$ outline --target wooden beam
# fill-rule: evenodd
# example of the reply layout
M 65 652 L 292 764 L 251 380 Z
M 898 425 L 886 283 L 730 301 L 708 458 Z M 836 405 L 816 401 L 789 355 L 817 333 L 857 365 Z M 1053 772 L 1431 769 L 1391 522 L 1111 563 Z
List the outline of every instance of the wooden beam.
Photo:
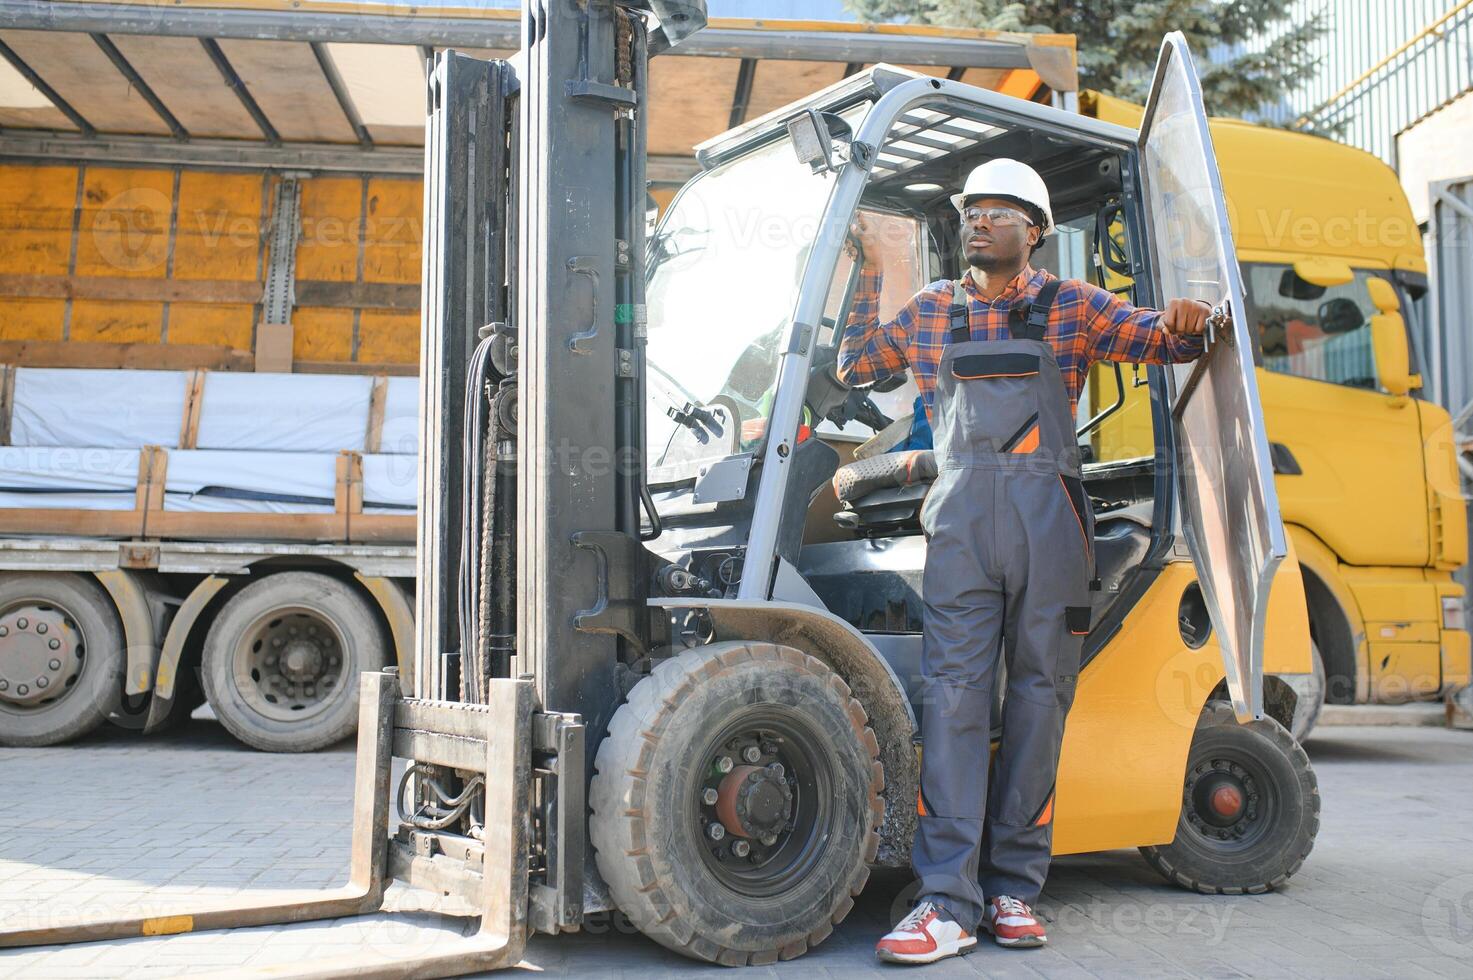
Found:
M 298 279 L 295 284 L 296 307 L 328 307 L 383 310 L 401 312 L 418 312 L 420 308 L 420 286 L 416 284 L 405 284 L 343 281 L 319 281 Z
M 178 445 L 179 449 L 195 449 L 197 443 L 206 375 L 204 370 L 196 369 L 190 373 L 186 389 L 186 398 Z
M 364 453 L 376 453 L 380 452 L 386 403 L 387 385 L 387 376 L 379 375 L 374 377 L 369 406 L 369 412 L 365 436 Z M 3 430 L 0 430 L 0 443 L 3 443 Z M 4 424 L 3 414 L 0 414 L 0 425 Z
M 9 445 L 12 421 L 14 401 L 15 368 L 9 365 L 0 365 L 0 445 Z
M 83 342 L 69 341 L 0 341 L 0 363 L 31 367 L 191 370 L 200 368 L 224 371 L 251 371 L 253 362 L 252 352 L 234 349 L 224 345 Z
M 12 274 L 0 274 L 0 299 L 26 299 L 43 298 L 129 302 L 224 303 L 252 305 L 260 301 L 264 283 L 254 280 L 212 280 Z M 334 281 L 296 280 L 296 306 L 384 310 L 392 312 L 419 312 L 420 287 L 416 284 Z

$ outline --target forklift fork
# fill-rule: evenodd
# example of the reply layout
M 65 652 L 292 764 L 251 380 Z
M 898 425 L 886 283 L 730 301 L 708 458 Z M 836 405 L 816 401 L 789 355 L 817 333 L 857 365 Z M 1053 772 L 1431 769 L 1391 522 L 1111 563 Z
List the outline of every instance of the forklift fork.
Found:
M 0 948 L 57 945 L 330 919 L 379 912 L 389 878 L 399 878 L 418 888 L 470 898 L 480 915 L 480 928 L 472 936 L 397 956 L 374 953 L 260 968 L 256 975 L 307 977 L 445 977 L 515 965 L 522 956 L 528 932 L 530 842 L 533 783 L 534 716 L 551 741 L 539 754 L 539 774 L 558 777 L 569 769 L 568 785 L 544 794 L 559 811 L 582 803 L 582 725 L 577 716 L 537 713 L 531 680 L 489 680 L 485 705 L 403 698 L 394 672 L 362 674 L 349 882 L 335 889 L 274 891 L 174 914 L 109 918 L 96 917 L 0 932 Z M 427 832 L 405 823 L 393 839 L 388 838 L 392 761 L 395 757 L 484 777 L 482 834 L 470 849 L 443 846 L 440 841 L 472 842 L 471 838 Z M 565 917 L 554 910 L 570 905 L 561 881 L 553 881 L 538 902 L 554 931 Z M 566 824 L 550 813 L 545 823 L 560 831 Z M 549 855 L 558 850 L 549 837 Z

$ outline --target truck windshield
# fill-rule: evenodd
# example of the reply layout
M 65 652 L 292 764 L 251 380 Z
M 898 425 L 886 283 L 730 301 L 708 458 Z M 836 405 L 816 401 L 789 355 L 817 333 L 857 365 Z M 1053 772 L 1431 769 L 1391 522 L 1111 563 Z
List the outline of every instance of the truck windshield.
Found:
M 679 194 L 649 245 L 647 380 L 647 461 L 652 482 L 669 482 L 693 476 L 698 463 L 758 446 L 772 402 L 780 354 L 797 297 L 801 275 L 832 185 L 832 173 L 816 173 L 798 160 L 786 136 L 698 177 Z

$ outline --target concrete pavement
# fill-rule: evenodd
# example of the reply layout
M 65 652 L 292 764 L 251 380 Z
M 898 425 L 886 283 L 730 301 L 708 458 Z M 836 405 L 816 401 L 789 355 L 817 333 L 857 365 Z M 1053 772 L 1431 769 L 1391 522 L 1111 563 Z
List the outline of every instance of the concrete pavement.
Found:
M 1008 952 L 986 944 L 974 955 L 925 970 L 927 977 L 985 975 L 1007 977 L 1465 977 L 1473 975 L 1473 733 L 1424 728 L 1335 727 L 1317 730 L 1307 746 L 1320 780 L 1324 818 L 1315 851 L 1285 891 L 1262 896 L 1210 898 L 1164 884 L 1133 851 L 1064 858 L 1056 863 L 1039 909 L 1052 919 L 1050 948 Z M 48 909 L 140 909 L 156 915 L 240 890 L 334 885 L 345 878 L 351 805 L 352 745 L 304 757 L 259 754 L 238 745 L 212 721 L 194 721 L 179 731 L 147 739 L 111 729 L 63 749 L 0 749 L 0 924 L 43 921 Z M 158 977 L 290 962 L 370 947 L 441 943 L 464 927 L 464 920 L 414 911 L 328 923 L 0 953 L 0 977 Z M 598 916 L 578 935 L 533 938 L 522 968 L 557 975 L 601 977 L 680 977 L 713 970 L 656 947 L 616 916 Z M 872 943 L 905 908 L 908 875 L 876 874 L 851 915 L 826 943 L 801 959 L 741 975 L 801 978 L 898 975 L 873 961 Z M 395 887 L 389 907 L 417 909 L 416 894 Z

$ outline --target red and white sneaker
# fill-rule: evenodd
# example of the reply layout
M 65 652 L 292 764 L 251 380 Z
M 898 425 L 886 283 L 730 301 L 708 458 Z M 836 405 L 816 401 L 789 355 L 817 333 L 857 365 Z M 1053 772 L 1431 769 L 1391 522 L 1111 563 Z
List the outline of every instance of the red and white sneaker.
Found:
M 1026 948 L 1044 946 L 1047 941 L 1046 931 L 1028 904 L 1007 895 L 991 898 L 986 910 L 981 927 L 991 933 L 998 945 L 1011 948 Z
M 876 954 L 879 959 L 888 962 L 908 964 L 924 964 L 967 953 L 975 949 L 977 942 L 943 907 L 928 901 L 920 903 L 876 944 Z

